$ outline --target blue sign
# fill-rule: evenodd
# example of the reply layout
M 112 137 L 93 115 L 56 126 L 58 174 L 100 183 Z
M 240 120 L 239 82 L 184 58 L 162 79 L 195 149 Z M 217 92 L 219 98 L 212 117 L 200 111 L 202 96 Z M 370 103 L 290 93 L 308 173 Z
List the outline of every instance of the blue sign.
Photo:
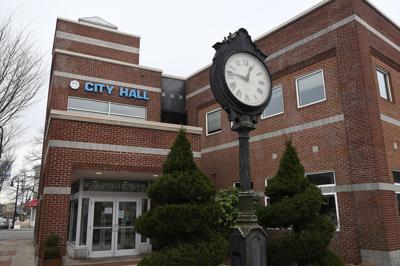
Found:
M 129 88 L 120 86 L 118 96 L 123 97 L 136 99 L 148 101 L 149 99 L 148 93 L 146 90 L 142 90 L 133 88 Z M 112 95 L 115 86 L 101 83 L 85 82 L 84 89 L 84 90 L 88 92 L 103 93 L 107 93 L 108 95 Z

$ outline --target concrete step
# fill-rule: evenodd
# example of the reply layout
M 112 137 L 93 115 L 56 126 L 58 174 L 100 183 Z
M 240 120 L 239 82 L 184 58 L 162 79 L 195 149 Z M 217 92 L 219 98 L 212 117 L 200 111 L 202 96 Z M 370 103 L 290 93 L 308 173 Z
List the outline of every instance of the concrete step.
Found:
M 141 261 L 142 257 L 138 256 L 122 256 L 124 257 L 120 257 L 98 258 L 86 259 L 78 260 L 74 260 L 69 258 L 65 258 L 64 265 L 67 266 L 137 266 L 137 264 Z

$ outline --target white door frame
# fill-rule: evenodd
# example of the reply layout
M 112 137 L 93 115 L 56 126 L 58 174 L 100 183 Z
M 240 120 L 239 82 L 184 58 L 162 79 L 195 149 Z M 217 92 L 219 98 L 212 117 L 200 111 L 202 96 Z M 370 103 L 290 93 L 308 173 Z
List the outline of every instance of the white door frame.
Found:
M 114 219 L 115 217 L 114 224 L 115 228 L 114 235 L 115 235 L 114 239 L 115 243 L 114 252 L 114 256 L 139 255 L 138 254 L 138 245 L 140 240 L 139 235 L 138 233 L 135 233 L 135 248 L 133 249 L 128 249 L 118 250 L 118 232 L 119 228 L 118 224 L 119 208 L 119 203 L 122 202 L 135 202 L 136 204 L 136 218 L 140 216 L 141 210 L 141 201 L 137 199 L 136 199 L 119 198 L 115 200 L 115 212 Z
M 103 197 L 90 196 L 89 199 L 88 224 L 87 238 L 88 256 L 89 258 L 104 257 L 120 256 L 129 255 L 139 255 L 140 234 L 136 233 L 135 236 L 135 249 L 121 250 L 117 250 L 118 232 L 118 216 L 119 202 L 136 202 L 136 218 L 141 215 L 141 205 L 142 197 L 125 197 L 123 196 L 119 197 L 112 196 L 114 197 Z M 96 202 L 113 202 L 113 212 L 112 233 L 111 250 L 103 251 L 92 251 L 93 232 L 94 204 Z

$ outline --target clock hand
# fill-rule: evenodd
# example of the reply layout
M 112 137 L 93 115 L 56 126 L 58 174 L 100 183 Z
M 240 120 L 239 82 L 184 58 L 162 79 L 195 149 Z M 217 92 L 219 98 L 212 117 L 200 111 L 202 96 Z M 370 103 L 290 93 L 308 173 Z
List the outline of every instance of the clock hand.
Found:
M 254 67 L 254 65 L 250 66 L 249 70 L 246 76 L 246 81 L 249 81 L 250 74 L 252 70 Z
M 227 75 L 234 75 L 240 78 L 245 81 L 248 81 L 247 77 L 241 75 L 231 71 L 226 72 L 229 74 Z

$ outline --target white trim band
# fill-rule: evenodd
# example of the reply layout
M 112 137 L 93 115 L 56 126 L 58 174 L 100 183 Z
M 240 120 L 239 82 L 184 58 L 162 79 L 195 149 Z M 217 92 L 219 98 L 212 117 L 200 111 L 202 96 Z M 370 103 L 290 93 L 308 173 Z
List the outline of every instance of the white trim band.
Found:
M 71 193 L 71 187 L 44 187 L 43 192 L 43 194 L 47 194 L 64 195 L 70 195 Z
M 388 123 L 396 126 L 400 126 L 400 121 L 386 115 L 381 113 L 380 116 L 381 120 Z
M 83 43 L 88 44 L 94 45 L 102 47 L 121 51 L 131 53 L 139 54 L 140 49 L 139 48 L 108 41 L 103 40 L 84 36 L 76 34 L 66 32 L 62 31 L 56 31 L 56 38 L 59 38 Z
M 61 77 L 73 79 L 77 79 L 87 81 L 95 82 L 120 86 L 139 89 L 144 90 L 161 93 L 161 88 L 157 88 L 153 87 L 140 85 L 131 83 L 127 83 L 118 81 L 105 79 L 94 77 L 87 76 L 71 73 L 59 71 L 55 71 L 54 70 L 53 75 Z
M 345 25 L 354 21 L 358 22 L 371 32 L 398 51 L 400 52 L 400 46 L 395 43 L 381 33 L 370 25 L 363 19 L 356 15 L 351 15 L 325 28 L 302 39 L 294 43 L 271 54 L 267 57 L 265 61 L 267 62 L 294 49 L 299 47 L 322 36 L 339 28 Z M 189 98 L 199 93 L 203 92 L 205 87 L 196 90 L 187 96 L 192 95 Z M 201 71 L 196 71 L 195 73 L 188 76 L 187 79 L 192 77 L 196 74 L 204 70 L 206 68 L 202 68 Z M 195 92 L 200 91 L 197 93 Z
M 160 69 L 144 66 L 139 65 L 117 60 L 101 57 L 86 54 L 69 51 L 60 49 L 54 49 L 54 53 L 57 53 L 76 57 L 88 59 L 108 63 L 119 65 L 136 68 L 141 69 L 158 72 L 162 73 L 162 70 Z
M 130 117 L 116 116 L 108 116 L 107 114 L 87 113 L 81 113 L 66 111 L 52 109 L 50 112 L 50 119 L 60 119 L 93 123 L 113 125 L 120 126 L 140 128 L 157 130 L 177 132 L 184 128 L 187 133 L 191 134 L 202 135 L 202 127 L 197 127 L 191 126 L 166 123 L 154 121 L 150 121 L 142 119 Z M 48 127 L 45 132 L 47 137 Z M 46 124 L 49 127 L 50 122 Z
M 48 143 L 48 147 L 67 148 L 79 149 L 88 150 L 94 150 L 116 152 L 132 153 L 141 154 L 145 154 L 156 155 L 167 156 L 170 151 L 170 149 L 153 148 L 145 147 L 132 146 L 118 145 L 106 144 L 83 142 L 74 141 L 56 140 L 50 140 Z M 193 158 L 201 158 L 201 152 L 193 152 Z
M 324 193 L 333 193 L 348 192 L 367 191 L 380 190 L 389 191 L 400 192 L 400 186 L 390 183 L 375 182 L 377 183 L 366 183 L 352 184 L 340 185 L 332 186 L 320 187 L 321 192 Z
M 269 55 L 268 56 L 265 61 L 267 62 L 296 48 L 316 39 L 349 23 L 355 20 L 356 20 L 357 15 L 352 15 L 335 23 L 323 29 L 304 38 L 288 46 L 273 53 Z
M 205 86 L 190 93 L 186 96 L 186 100 L 192 97 L 205 91 L 206 91 L 211 88 L 209 84 Z
M 308 129 L 319 127 L 339 122 L 344 121 L 344 117 L 343 113 L 338 115 L 318 120 L 313 121 L 295 126 L 290 127 L 279 130 L 258 135 L 250 138 L 250 143 L 259 141 L 279 136 L 302 131 Z M 238 146 L 240 141 L 233 141 L 227 143 L 207 148 L 202 149 L 202 154 L 221 150 L 229 148 Z

